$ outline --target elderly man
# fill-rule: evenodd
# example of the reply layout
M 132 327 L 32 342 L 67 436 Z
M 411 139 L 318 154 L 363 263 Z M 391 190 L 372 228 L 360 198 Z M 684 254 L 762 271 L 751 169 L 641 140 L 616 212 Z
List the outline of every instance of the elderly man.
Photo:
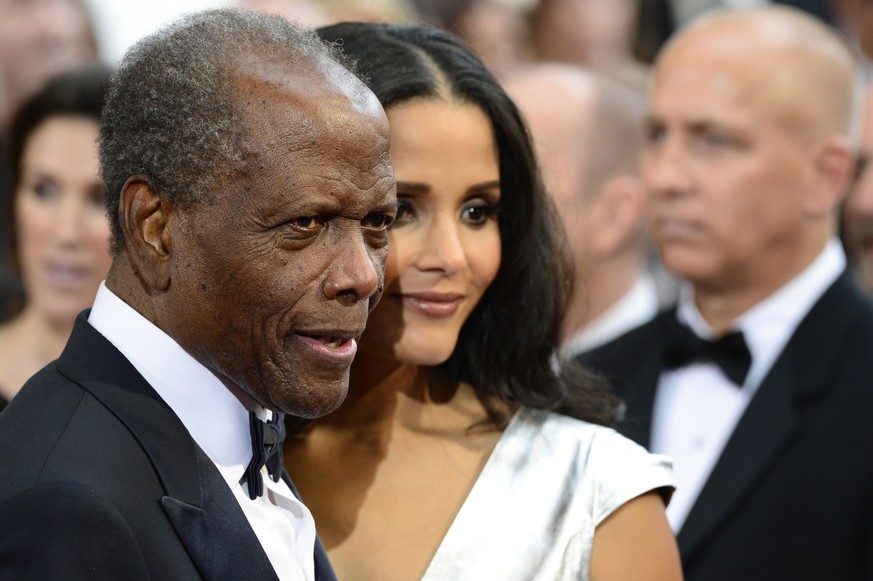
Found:
M 853 283 L 835 233 L 837 208 L 854 166 L 848 136 L 851 115 L 854 71 L 851 52 L 827 26 L 793 8 L 768 8 L 714 13 L 692 24 L 669 43 L 657 60 L 649 104 L 648 141 L 642 158 L 642 175 L 650 189 L 649 225 L 666 267 L 685 281 L 677 308 L 588 355 L 586 361 L 609 376 L 628 401 L 624 432 L 651 449 L 674 457 L 678 488 L 667 513 L 676 531 L 687 580 L 859 580 L 873 577 L 873 451 L 869 422 L 873 412 L 873 307 Z
M 316 37 L 279 18 L 219 10 L 191 16 L 135 45 L 121 64 L 104 113 L 99 149 L 115 248 L 112 269 L 91 310 L 80 317 L 62 357 L 33 378 L 0 418 L 0 578 L 131 579 L 308 579 L 333 577 L 308 510 L 296 499 L 281 467 L 281 412 L 311 417 L 329 412 L 343 401 L 357 340 L 382 289 L 387 233 L 396 206 L 386 118 L 377 100 Z
M 654 280 L 645 271 L 646 241 L 643 232 L 646 191 L 638 176 L 637 167 L 643 142 L 643 101 L 635 92 L 609 79 L 572 65 L 540 64 L 523 70 L 507 79 L 504 85 L 521 110 L 529 126 L 545 174 L 544 178 L 562 219 L 575 260 L 576 282 L 564 325 L 564 353 L 568 356 L 583 352 L 607 342 L 652 319 L 658 311 L 658 295 Z

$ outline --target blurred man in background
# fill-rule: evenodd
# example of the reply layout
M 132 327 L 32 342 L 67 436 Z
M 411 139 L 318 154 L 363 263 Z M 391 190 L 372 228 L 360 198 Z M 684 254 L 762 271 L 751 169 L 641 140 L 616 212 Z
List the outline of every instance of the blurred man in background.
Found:
M 644 234 L 645 189 L 636 171 L 643 142 L 643 99 L 634 91 L 610 79 L 573 65 L 543 64 L 533 66 L 507 79 L 504 86 L 520 108 L 533 136 L 537 154 L 541 162 L 547 187 L 561 216 L 575 261 L 576 281 L 564 328 L 564 352 L 570 356 L 607 342 L 651 319 L 658 310 L 657 288 L 645 269 L 646 240 Z
M 831 28 L 799 10 L 783 7 L 713 12 L 688 26 L 665 47 L 656 63 L 649 103 L 648 135 L 640 170 L 650 192 L 649 228 L 666 267 L 684 281 L 678 307 L 659 314 L 653 321 L 586 355 L 585 362 L 607 375 L 628 404 L 623 432 L 654 451 L 673 457 L 678 488 L 666 512 L 677 535 L 687 581 L 870 579 L 873 571 L 873 463 L 873 433 L 868 428 L 873 411 L 873 306 L 854 284 L 836 234 L 838 208 L 856 165 L 850 139 L 856 70 L 851 49 Z
M 843 238 L 858 281 L 869 293 L 873 294 L 873 169 L 870 158 L 873 154 L 873 89 L 867 88 L 860 144 L 860 159 L 857 178 L 847 197 L 844 209 L 843 220 L 844 227 Z

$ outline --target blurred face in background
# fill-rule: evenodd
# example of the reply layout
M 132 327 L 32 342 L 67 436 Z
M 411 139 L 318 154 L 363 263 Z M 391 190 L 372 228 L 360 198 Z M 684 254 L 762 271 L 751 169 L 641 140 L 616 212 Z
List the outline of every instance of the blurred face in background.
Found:
M 36 127 L 26 140 L 22 154 L 18 186 L 15 193 L 15 215 L 19 263 L 28 298 L 27 309 L 37 309 L 44 317 L 60 325 L 69 325 L 78 313 L 91 305 L 100 282 L 105 278 L 111 262 L 109 247 L 110 232 L 103 206 L 103 187 L 98 175 L 99 166 L 96 141 L 98 133 L 98 123 L 87 117 L 49 117 Z
M 830 5 L 835 17 L 838 27 L 846 31 L 851 39 L 857 42 L 867 59 L 873 59 L 873 0 L 831 0 Z
M 767 281 L 784 279 L 784 271 L 796 268 L 805 247 L 801 242 L 806 229 L 802 203 L 805 193 L 815 182 L 815 160 L 793 132 L 786 130 L 762 81 L 762 68 L 772 63 L 755 66 L 752 51 L 723 41 L 720 36 L 698 34 L 673 47 L 659 63 L 650 95 L 650 118 L 647 143 L 642 160 L 642 175 L 651 191 L 649 227 L 667 269 L 699 286 L 723 289 L 733 286 L 765 286 Z
M 860 148 L 862 157 L 866 160 L 862 171 L 847 197 L 844 209 L 845 241 L 859 281 L 864 288 L 873 294 L 873 166 L 873 119 L 873 90 L 868 90 Z
M 465 40 L 486 65 L 492 73 L 499 76 L 511 70 L 518 65 L 531 60 L 527 24 L 521 10 L 500 0 L 479 0 L 471 2 L 469 7 L 461 14 L 454 26 L 453 31 Z
M 7 106 L 12 110 L 27 96 L 36 91 L 48 77 L 94 58 L 96 50 L 88 18 L 80 0 L 0 0 L 0 72 L 3 88 L 7 93 Z
M 858 24 L 860 31 L 860 43 L 867 57 L 873 59 L 873 1 L 869 0 L 862 0 L 863 10 L 859 19 Z
M 536 46 L 540 59 L 561 62 L 573 62 L 597 67 L 608 66 L 630 55 L 637 14 L 636 2 L 629 0 L 545 0 L 539 3 L 534 15 L 534 33 Z

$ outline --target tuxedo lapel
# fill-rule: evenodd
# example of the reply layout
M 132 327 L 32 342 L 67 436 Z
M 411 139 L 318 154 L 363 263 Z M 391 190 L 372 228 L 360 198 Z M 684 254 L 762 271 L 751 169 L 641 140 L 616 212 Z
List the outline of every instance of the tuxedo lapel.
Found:
M 772 370 L 753 398 L 720 457 L 677 536 L 677 540 L 683 560 L 687 561 L 710 534 L 716 532 L 720 524 L 742 501 L 756 480 L 789 441 L 797 424 L 793 388 L 793 375 L 783 358 Z
M 199 505 L 166 495 L 161 500 L 161 505 L 204 579 L 278 579 L 274 570 L 258 539 L 253 533 L 234 496 L 211 462 L 201 450 L 197 449 L 195 454 L 201 475 L 202 495 Z
M 258 578 L 263 580 L 276 577 L 267 557 L 237 502 L 216 468 L 195 443 L 177 416 L 121 353 L 88 323 L 86 311 L 78 317 L 67 346 L 58 361 L 58 371 L 81 385 L 124 423 L 148 455 L 165 491 L 161 504 L 196 566 L 205 578 L 216 579 Z
M 624 419 L 620 429 L 624 435 L 648 449 L 650 445 L 653 408 L 659 375 L 659 368 L 658 357 L 644 357 L 644 359 L 636 368 L 628 374 L 629 382 L 634 391 L 625 397 L 626 409 Z
M 759 387 L 733 433 L 677 536 L 684 563 L 688 562 L 731 514 L 739 509 L 757 481 L 765 477 L 767 470 L 791 442 L 800 422 L 799 406 L 812 402 L 826 392 L 833 365 L 837 364 L 846 328 L 850 325 L 855 305 L 860 300 L 847 273 L 843 273 L 818 301 L 800 324 L 785 349 Z
M 625 405 L 624 419 L 619 427 L 621 433 L 638 443 L 648 448 L 650 443 L 652 415 L 657 387 L 664 356 L 662 339 L 664 322 L 667 317 L 675 317 L 675 308 L 659 313 L 653 320 L 607 344 L 589 352 L 581 354 L 578 359 L 584 366 L 589 367 L 605 377 L 611 390 L 623 400 Z
M 636 391 L 625 399 L 627 407 L 625 425 L 622 431 L 629 437 L 649 449 L 651 442 L 652 424 L 656 394 L 661 372 L 664 368 L 665 352 L 663 338 L 666 332 L 664 328 L 668 319 L 676 316 L 675 307 L 661 313 L 651 322 L 651 331 L 641 337 L 641 345 L 634 355 L 636 363 L 624 362 L 624 365 L 633 365 L 629 375 L 629 383 Z

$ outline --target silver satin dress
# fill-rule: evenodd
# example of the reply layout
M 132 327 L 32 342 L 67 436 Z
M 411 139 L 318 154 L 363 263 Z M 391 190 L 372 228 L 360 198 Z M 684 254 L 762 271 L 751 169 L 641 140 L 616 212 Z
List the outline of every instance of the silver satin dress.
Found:
M 666 457 L 649 453 L 642 447 L 610 429 L 539 410 L 521 409 L 511 420 L 423 576 L 425 581 L 490 580 L 589 580 L 591 552 L 595 527 L 620 506 L 643 493 L 658 489 L 667 501 L 674 487 L 671 461 Z

